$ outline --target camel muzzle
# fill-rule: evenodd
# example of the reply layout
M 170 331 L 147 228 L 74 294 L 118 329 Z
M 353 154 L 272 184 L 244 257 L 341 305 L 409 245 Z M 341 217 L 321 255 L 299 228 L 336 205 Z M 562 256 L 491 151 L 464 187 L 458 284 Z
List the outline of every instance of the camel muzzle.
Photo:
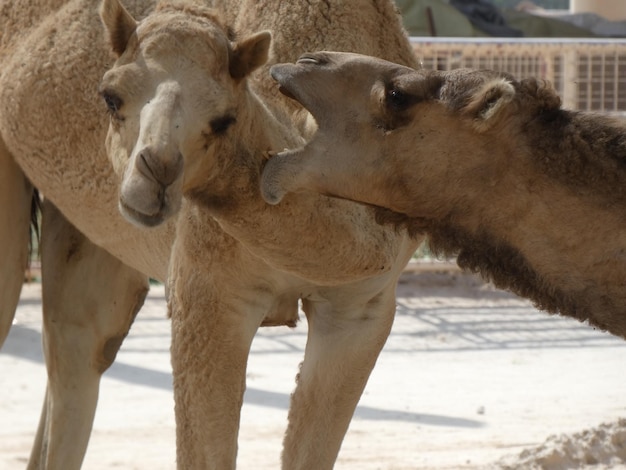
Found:
M 294 89 L 294 81 L 297 65 L 287 63 L 283 64 L 279 64 L 275 65 L 270 68 L 270 74 L 275 81 L 279 84 L 279 92 L 291 99 L 300 102 L 300 101 Z

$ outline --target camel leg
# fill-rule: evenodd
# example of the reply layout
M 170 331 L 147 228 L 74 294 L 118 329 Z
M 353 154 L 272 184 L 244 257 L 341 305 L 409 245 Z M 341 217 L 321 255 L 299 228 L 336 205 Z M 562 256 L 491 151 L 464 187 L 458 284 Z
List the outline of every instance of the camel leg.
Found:
M 173 313 L 172 361 L 174 377 L 174 388 L 177 437 L 177 464 L 180 469 L 201 468 L 207 470 L 224 470 L 235 469 L 240 415 L 245 387 L 247 360 L 252 339 L 260 321 L 234 313 L 232 307 L 217 304 L 214 310 L 195 311 L 191 309 L 182 309 Z
M 326 302 L 302 302 L 309 325 L 309 331 L 304 360 L 298 375 L 297 386 L 291 400 L 288 428 L 284 439 L 282 459 L 282 468 L 286 470 L 302 470 L 314 468 L 318 470 L 332 469 L 355 409 L 379 354 L 390 332 L 395 310 L 395 286 L 390 286 L 365 306 L 345 308 L 334 306 Z
M 79 469 L 85 454 L 95 414 L 101 375 L 113 362 L 118 350 L 147 294 L 148 284 L 145 276 L 126 266 L 104 250 L 93 244 L 68 222 L 50 202 L 44 201 L 42 209 L 42 278 L 44 319 L 43 326 L 43 344 L 48 376 L 46 398 L 40 424 L 28 468 L 63 469 Z
M 240 415 L 245 387 L 247 361 L 252 341 L 268 306 L 263 297 L 267 294 L 248 291 L 240 285 L 236 276 L 227 280 L 219 279 L 224 271 L 228 271 L 236 262 L 222 268 L 213 264 L 194 267 L 190 258 L 181 264 L 177 274 L 170 274 L 169 308 L 172 318 L 172 358 L 177 444 L 177 466 L 181 469 L 229 470 L 235 469 Z M 248 274 L 244 271 L 237 271 L 236 275 L 243 278 Z M 212 274 L 206 276 L 198 275 L 203 272 Z M 254 275 L 252 267 L 249 272 Z
M 24 275 L 28 260 L 30 207 L 33 191 L 32 187 L 17 164 L 12 159 L 1 140 L 0 141 L 0 207 L 0 258 L 2 264 L 0 272 L 0 345 L 1 347 L 11 327 L 24 279 Z

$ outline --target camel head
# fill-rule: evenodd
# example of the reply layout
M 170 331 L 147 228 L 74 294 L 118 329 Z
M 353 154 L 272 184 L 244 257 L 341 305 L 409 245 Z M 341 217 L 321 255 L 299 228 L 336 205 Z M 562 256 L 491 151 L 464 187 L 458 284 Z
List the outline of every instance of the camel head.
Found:
M 267 60 L 270 42 L 270 32 L 259 32 L 236 42 L 215 11 L 191 4 L 161 3 L 153 13 L 140 22 L 136 21 L 117 0 L 103 0 L 100 13 L 113 52 L 117 58 L 112 68 L 106 72 L 100 85 L 100 93 L 111 117 L 106 143 L 107 153 L 121 182 L 119 209 L 128 220 L 141 226 L 156 226 L 178 211 L 184 191 L 211 181 L 225 163 L 216 149 L 238 123 L 237 110 L 240 104 L 246 77 Z
M 269 204 L 277 204 L 287 192 L 310 191 L 385 207 L 415 217 L 429 217 L 431 208 L 415 206 L 415 201 L 430 201 L 443 185 L 453 183 L 464 174 L 480 174 L 481 158 L 491 158 L 500 144 L 508 146 L 505 128 L 520 117 L 520 96 L 530 94 L 526 90 L 534 89 L 535 96 L 544 93 L 549 106 L 559 107 L 559 100 L 552 90 L 537 82 L 518 83 L 506 75 L 491 71 L 456 70 L 449 72 L 416 70 L 375 58 L 356 54 L 332 52 L 305 53 L 295 64 L 280 64 L 272 67 L 271 74 L 279 84 L 283 93 L 298 101 L 311 112 L 318 125 L 318 131 L 304 147 L 275 154 L 266 164 L 262 177 L 262 194 Z

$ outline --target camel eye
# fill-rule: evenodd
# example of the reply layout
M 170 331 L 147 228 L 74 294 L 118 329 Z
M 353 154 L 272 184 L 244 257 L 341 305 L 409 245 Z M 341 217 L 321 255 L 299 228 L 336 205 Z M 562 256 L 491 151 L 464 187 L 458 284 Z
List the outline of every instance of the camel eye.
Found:
M 326 64 L 325 63 L 325 61 L 320 59 L 320 58 L 310 55 L 305 54 L 300 57 L 296 62 L 298 64 L 320 65 Z
M 397 110 L 401 110 L 405 109 L 411 105 L 415 100 L 409 95 L 399 90 L 395 89 L 392 89 L 387 92 L 387 97 L 386 99 L 389 106 Z
M 381 114 L 375 121 L 376 127 L 385 131 L 389 132 L 404 126 L 408 124 L 412 118 L 410 108 L 420 100 L 416 95 L 403 91 L 394 85 L 388 85 L 384 92 L 384 98 L 381 104 L 383 108 Z
M 111 116 L 120 119 L 119 112 L 122 106 L 123 102 L 121 98 L 114 94 L 105 90 L 101 95 L 107 107 L 107 109 Z
M 231 115 L 226 115 L 221 117 L 214 119 L 210 121 L 210 126 L 213 133 L 219 135 L 225 133 L 232 124 L 236 122 L 236 118 Z

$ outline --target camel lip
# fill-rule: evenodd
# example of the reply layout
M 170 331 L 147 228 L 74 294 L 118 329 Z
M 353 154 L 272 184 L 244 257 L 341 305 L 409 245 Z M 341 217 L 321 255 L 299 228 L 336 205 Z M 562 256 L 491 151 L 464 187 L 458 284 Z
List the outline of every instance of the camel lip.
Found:
M 284 64 L 279 64 L 275 65 L 270 68 L 270 75 L 279 85 L 278 89 L 280 93 L 289 98 L 302 104 L 303 104 L 299 98 L 294 84 L 295 78 L 299 69 L 297 65 L 288 63 Z
M 135 209 L 128 204 L 121 198 L 119 200 L 119 207 L 120 211 L 125 218 L 132 223 L 142 228 L 148 228 L 155 227 L 163 223 L 165 219 L 163 211 L 161 210 L 156 214 L 146 214 Z
M 296 96 L 292 93 L 284 86 L 280 84 L 278 89 L 280 93 L 289 98 L 297 102 L 299 102 L 299 101 Z

